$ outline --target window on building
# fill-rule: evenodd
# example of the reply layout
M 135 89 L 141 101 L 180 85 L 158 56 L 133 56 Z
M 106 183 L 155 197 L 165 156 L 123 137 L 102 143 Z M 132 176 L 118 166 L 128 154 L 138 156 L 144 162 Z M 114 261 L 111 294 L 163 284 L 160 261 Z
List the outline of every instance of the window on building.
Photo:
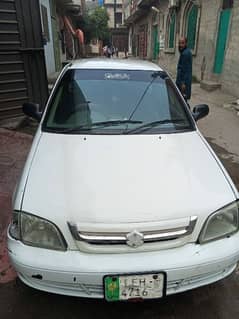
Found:
M 120 12 L 116 12 L 115 15 L 115 23 L 118 24 L 122 24 L 122 13 Z
M 187 43 L 188 47 L 192 50 L 195 50 L 196 44 L 197 25 L 198 17 L 198 6 L 194 5 L 192 5 L 188 11 L 187 18 L 187 33 L 186 31 Z
M 167 19 L 166 32 L 167 36 L 166 41 L 166 51 L 170 52 L 174 52 L 175 48 L 175 43 L 176 25 L 176 15 L 175 11 L 173 11 L 169 13 Z
M 195 3 L 190 0 L 188 0 L 185 7 L 183 17 L 183 24 L 182 35 L 186 37 L 187 39 L 187 44 L 190 49 L 191 49 L 193 54 L 196 54 L 197 44 L 197 39 L 200 25 L 199 24 L 200 20 L 201 8 L 198 4 Z
M 168 48 L 173 49 L 175 46 L 175 30 L 176 16 L 175 11 L 170 18 L 169 25 L 169 35 Z
M 223 8 L 223 10 L 228 9 L 234 8 L 233 7 L 233 0 L 223 0 L 222 10 Z

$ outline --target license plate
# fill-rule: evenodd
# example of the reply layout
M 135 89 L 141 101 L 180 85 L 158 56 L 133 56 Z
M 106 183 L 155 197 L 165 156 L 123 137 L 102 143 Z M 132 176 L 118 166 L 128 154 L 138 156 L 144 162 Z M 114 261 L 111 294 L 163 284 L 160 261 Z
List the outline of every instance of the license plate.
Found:
M 115 301 L 135 299 L 154 299 L 163 297 L 165 288 L 165 274 L 161 272 L 160 273 L 144 274 L 122 275 L 109 275 L 104 277 L 105 299 L 108 301 Z

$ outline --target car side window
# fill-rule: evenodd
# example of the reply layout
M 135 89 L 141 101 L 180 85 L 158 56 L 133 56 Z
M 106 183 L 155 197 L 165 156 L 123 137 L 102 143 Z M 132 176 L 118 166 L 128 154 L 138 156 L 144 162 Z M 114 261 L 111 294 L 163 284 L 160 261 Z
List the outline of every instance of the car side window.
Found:
M 76 80 L 71 79 L 67 79 L 69 80 L 62 81 L 61 85 L 58 89 L 55 97 L 53 102 L 51 114 L 48 120 L 48 125 L 53 127 L 58 126 L 62 124 L 73 124 L 75 123 L 79 125 L 86 125 L 91 123 L 90 111 L 88 103 L 89 103 L 83 93 L 79 86 Z
M 167 90 L 168 93 L 169 107 L 172 119 L 173 118 L 185 118 L 185 120 L 187 119 L 185 109 L 182 102 L 179 98 L 176 92 L 175 88 L 173 88 L 171 81 L 172 80 L 166 80 Z

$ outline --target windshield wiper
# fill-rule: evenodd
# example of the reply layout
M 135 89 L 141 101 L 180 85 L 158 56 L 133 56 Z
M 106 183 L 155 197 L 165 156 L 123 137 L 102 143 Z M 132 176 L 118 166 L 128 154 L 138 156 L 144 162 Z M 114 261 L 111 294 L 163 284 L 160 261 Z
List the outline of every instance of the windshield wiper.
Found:
M 168 79 L 168 76 L 166 72 L 162 71 L 154 71 L 156 72 L 152 72 L 151 75 L 152 78 L 150 82 L 148 83 L 139 99 L 135 106 L 133 107 L 132 111 L 129 116 L 129 120 L 130 120 L 134 117 L 133 116 L 140 106 L 149 89 L 155 80 L 159 77 L 164 80 Z
M 136 128 L 125 131 L 124 134 L 128 134 L 132 133 L 145 131 L 152 128 L 162 124 L 175 123 L 181 123 L 185 121 L 182 119 L 165 119 L 163 120 L 150 122 L 137 127 Z
M 92 123 L 91 126 L 97 126 L 95 127 L 102 126 L 104 127 L 113 125 L 128 124 L 139 124 L 143 123 L 143 121 L 126 119 L 124 120 L 114 120 L 98 122 Z
M 68 133 L 81 131 L 89 131 L 96 127 L 105 127 L 123 124 L 139 124 L 143 123 L 143 121 L 129 120 L 113 120 L 109 121 L 105 121 L 92 123 L 88 125 L 82 125 L 70 128 L 63 128 L 65 129 L 58 128 L 54 128 L 54 131 L 60 133 Z M 53 129 L 52 127 L 51 129 Z

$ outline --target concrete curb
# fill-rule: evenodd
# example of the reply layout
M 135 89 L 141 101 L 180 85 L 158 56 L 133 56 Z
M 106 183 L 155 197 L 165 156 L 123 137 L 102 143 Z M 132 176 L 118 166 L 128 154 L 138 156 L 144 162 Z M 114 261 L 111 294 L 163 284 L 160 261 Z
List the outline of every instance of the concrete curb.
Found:
M 16 130 L 24 124 L 26 120 L 26 116 L 23 115 L 18 117 L 5 119 L 0 121 L 0 127 L 3 128 L 11 130 Z

